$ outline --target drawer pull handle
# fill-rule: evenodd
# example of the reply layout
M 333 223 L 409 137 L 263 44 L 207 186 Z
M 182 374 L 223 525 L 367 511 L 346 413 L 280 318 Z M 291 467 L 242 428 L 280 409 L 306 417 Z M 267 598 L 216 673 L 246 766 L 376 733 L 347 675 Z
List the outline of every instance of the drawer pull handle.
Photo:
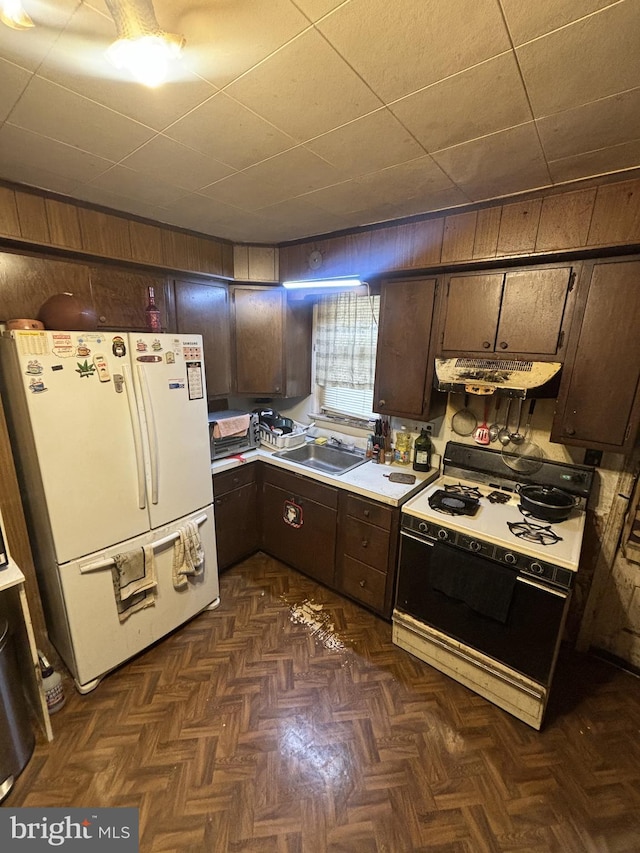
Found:
M 360 587 L 363 588 L 366 586 L 366 581 L 364 580 L 360 580 L 359 583 Z
M 362 547 L 365 548 L 368 546 L 368 540 L 364 539 L 363 539 L 361 543 Z
M 363 514 L 367 519 L 370 515 L 370 510 L 367 509 L 363 511 Z

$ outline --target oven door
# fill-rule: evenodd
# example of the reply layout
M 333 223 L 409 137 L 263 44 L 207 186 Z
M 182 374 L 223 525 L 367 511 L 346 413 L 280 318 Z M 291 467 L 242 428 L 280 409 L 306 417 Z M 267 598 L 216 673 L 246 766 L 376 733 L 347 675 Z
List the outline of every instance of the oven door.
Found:
M 566 615 L 570 593 L 552 588 L 520 574 L 514 569 L 443 543 L 426 541 L 402 531 L 396 608 L 467 646 L 544 685 L 550 682 Z

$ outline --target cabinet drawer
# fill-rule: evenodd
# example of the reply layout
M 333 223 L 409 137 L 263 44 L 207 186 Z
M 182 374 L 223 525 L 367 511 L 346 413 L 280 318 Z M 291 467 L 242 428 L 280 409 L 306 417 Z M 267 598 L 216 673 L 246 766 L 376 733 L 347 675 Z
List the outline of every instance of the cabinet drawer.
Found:
M 385 603 L 385 594 L 387 579 L 386 575 L 357 560 L 350 557 L 344 557 L 342 564 L 342 574 L 340 587 L 347 595 L 380 612 L 384 611 Z
M 346 500 L 346 511 L 349 516 L 378 526 L 388 531 L 391 530 L 393 515 L 393 509 L 389 507 L 367 500 L 353 494 L 348 494 Z
M 386 575 L 389 557 L 389 542 L 390 538 L 388 533 L 373 525 L 362 522 L 348 517 L 344 534 L 344 553 L 368 565 Z
M 213 485 L 214 495 L 218 497 L 234 489 L 239 488 L 250 483 L 255 482 L 255 463 L 251 464 L 244 464 L 230 470 L 215 474 L 213 477 Z
M 264 481 L 288 492 L 295 496 L 307 498 L 332 509 L 337 509 L 338 499 L 338 489 L 307 478 L 302 475 L 267 466 L 264 475 Z

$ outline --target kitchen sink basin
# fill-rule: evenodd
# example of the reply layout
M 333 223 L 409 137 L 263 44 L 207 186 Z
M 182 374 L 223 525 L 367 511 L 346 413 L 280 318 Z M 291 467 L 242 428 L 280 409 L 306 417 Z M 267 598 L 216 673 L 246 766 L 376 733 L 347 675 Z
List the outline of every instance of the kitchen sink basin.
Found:
M 356 450 L 351 450 L 331 445 L 318 445 L 311 443 L 295 448 L 276 452 L 272 455 L 277 458 L 282 458 L 327 474 L 340 475 L 349 471 L 367 461 L 363 452 Z

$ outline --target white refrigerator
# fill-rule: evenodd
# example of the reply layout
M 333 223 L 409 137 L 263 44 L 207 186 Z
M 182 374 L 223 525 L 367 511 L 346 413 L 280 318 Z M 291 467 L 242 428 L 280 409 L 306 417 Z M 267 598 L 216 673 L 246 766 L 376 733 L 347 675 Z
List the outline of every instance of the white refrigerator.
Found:
M 201 336 L 176 334 L 32 331 L 3 332 L 0 343 L 3 402 L 9 426 L 49 635 L 83 694 L 94 688 L 104 675 L 206 608 L 217 607 L 219 599 L 206 391 Z M 149 598 L 135 611 L 121 613 L 125 592 L 118 588 L 117 566 L 143 553 L 144 569 L 153 585 L 138 598 Z M 197 570 L 181 574 L 180 546 L 186 543 L 198 546 Z

